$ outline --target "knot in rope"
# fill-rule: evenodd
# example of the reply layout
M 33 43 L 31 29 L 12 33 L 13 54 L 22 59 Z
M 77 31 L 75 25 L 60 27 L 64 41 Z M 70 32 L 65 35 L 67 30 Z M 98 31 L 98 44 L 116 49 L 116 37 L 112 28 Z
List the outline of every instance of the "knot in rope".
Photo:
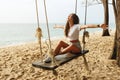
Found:
M 41 43 L 42 31 L 42 30 L 39 26 L 36 30 L 36 35 L 35 35 L 38 40 L 39 45 Z
M 88 31 L 84 31 L 84 33 L 85 37 L 89 38 L 89 32 Z

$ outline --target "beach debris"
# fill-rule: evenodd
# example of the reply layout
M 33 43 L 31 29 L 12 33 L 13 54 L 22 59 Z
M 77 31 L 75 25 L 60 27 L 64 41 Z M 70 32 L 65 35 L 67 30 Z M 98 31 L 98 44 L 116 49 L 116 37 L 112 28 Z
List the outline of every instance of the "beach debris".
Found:
M 82 80 L 88 80 L 86 76 L 85 77 L 84 75 Z

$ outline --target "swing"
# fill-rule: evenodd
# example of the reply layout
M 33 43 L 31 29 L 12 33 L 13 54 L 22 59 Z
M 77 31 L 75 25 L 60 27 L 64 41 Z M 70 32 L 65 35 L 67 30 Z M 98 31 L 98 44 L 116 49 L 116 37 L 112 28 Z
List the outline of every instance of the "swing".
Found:
M 80 53 L 73 54 L 69 53 L 68 53 L 60 55 L 55 56 L 56 62 L 60 65 L 52 65 L 51 62 L 45 63 L 46 62 L 41 62 L 40 60 L 33 62 L 32 66 L 33 65 L 35 67 L 42 68 L 48 70 L 53 70 L 66 63 L 74 59 L 75 59 L 80 56 L 84 55 L 90 51 L 88 50 L 84 50 Z M 66 56 L 70 54 L 72 56 Z
M 32 63 L 33 66 L 38 68 L 46 69 L 46 70 L 53 70 L 59 67 L 60 66 L 72 60 L 77 58 L 77 57 L 79 57 L 79 56 L 83 56 L 84 59 L 84 63 L 88 71 L 88 65 L 85 57 L 85 54 L 89 52 L 89 50 L 84 50 L 84 47 L 83 50 L 80 53 L 72 54 L 72 53 L 66 53 L 66 54 L 57 55 L 57 56 L 56 55 L 54 59 L 56 60 L 56 62 L 58 65 L 53 65 L 52 62 L 49 62 L 47 63 L 47 62 L 43 62 L 44 61 L 39 60 Z M 75 14 L 77 12 L 77 6 L 75 6 Z M 45 7 L 45 11 L 46 11 L 45 0 L 44 0 L 44 7 Z M 50 36 L 49 36 L 50 48 L 51 48 Z M 83 37 L 84 38 L 83 41 L 84 43 L 83 43 L 85 45 L 85 37 Z M 77 5 L 77 0 L 76 0 L 76 5 Z M 48 26 L 48 21 L 46 21 Z M 87 0 L 86 0 L 86 4 L 87 4 Z M 46 17 L 46 20 L 47 20 L 47 17 Z M 82 35 L 85 36 L 85 34 Z M 46 13 L 46 12 L 45 12 Z M 46 15 L 47 16 L 47 15 Z M 85 15 L 86 16 L 86 15 Z

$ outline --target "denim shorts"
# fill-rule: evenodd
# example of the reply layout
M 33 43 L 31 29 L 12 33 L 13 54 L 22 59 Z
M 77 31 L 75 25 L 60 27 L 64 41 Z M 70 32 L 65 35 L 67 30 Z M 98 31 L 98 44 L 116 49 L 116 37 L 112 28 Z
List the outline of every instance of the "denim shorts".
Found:
M 77 42 L 70 42 L 70 44 L 74 45 L 79 48 L 82 49 L 80 42 L 79 41 Z

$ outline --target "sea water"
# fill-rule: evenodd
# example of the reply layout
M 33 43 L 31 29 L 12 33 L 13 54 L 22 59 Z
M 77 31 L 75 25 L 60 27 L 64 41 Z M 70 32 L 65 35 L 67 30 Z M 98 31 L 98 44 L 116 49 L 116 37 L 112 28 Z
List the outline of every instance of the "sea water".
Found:
M 14 23 L 11 23 L 7 24 L 0 24 L 0 46 L 8 45 L 12 45 L 15 44 L 28 42 L 35 41 L 36 39 L 35 35 L 37 27 L 37 24 L 27 23 L 18 23 L 12 24 Z M 61 29 L 56 29 L 52 28 L 56 25 L 54 24 L 49 24 L 48 28 L 49 26 L 50 37 L 55 39 L 56 38 L 62 37 L 63 35 L 63 30 Z M 43 39 L 48 39 L 48 33 L 47 29 L 46 24 L 40 24 L 40 26 L 42 30 L 43 35 L 42 39 L 45 40 Z
M 5 24 L 0 24 L 0 46 L 12 45 L 17 44 L 23 43 L 36 41 L 35 32 L 36 34 L 37 24 L 33 23 L 35 24 L 31 23 L 3 23 Z M 54 27 L 56 23 L 50 23 L 48 26 L 49 27 L 50 37 L 52 39 L 56 39 L 60 38 L 64 36 L 64 30 L 62 29 L 54 29 Z M 46 24 L 40 24 L 40 26 L 42 30 L 43 36 L 42 38 L 43 40 L 48 39 L 48 32 Z M 97 28 L 95 29 L 88 29 L 89 32 L 103 31 L 102 30 Z M 111 23 L 109 29 L 114 29 L 115 25 L 116 24 Z M 65 23 L 57 23 L 57 24 L 61 25 L 65 25 Z

